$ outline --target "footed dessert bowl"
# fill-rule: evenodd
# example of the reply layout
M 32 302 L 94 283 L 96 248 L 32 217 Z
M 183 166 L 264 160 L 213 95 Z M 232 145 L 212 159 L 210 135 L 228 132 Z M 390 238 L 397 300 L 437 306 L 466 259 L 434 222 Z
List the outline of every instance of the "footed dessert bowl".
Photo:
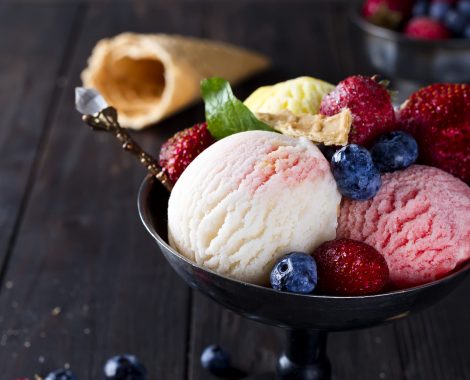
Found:
M 310 294 L 296 294 L 277 291 L 273 289 L 231 279 L 199 266 L 176 251 L 169 245 L 167 237 L 167 214 L 169 193 L 154 176 L 148 175 L 141 185 L 138 197 L 138 208 L 141 219 L 147 230 L 156 241 L 162 253 L 173 268 L 186 283 L 223 306 L 243 316 L 256 321 L 285 329 L 287 333 L 287 344 L 284 352 L 279 359 L 275 374 L 258 377 L 246 377 L 250 379 L 273 379 L 326 380 L 331 378 L 331 371 L 326 352 L 326 340 L 328 332 L 364 328 L 395 321 L 406 317 L 412 313 L 425 309 L 446 296 L 459 285 L 469 272 L 470 262 L 442 279 L 416 287 L 384 293 L 364 296 L 345 297 Z M 226 377 L 228 378 L 243 378 L 240 374 Z
M 464 84 L 434 84 L 414 92 L 398 110 L 394 109 L 386 81 L 358 75 L 348 77 L 335 86 L 312 77 L 301 77 L 256 89 L 244 102 L 236 98 L 228 82 L 218 77 L 205 78 L 201 83 L 201 94 L 205 103 L 205 121 L 177 133 L 161 146 L 158 160 L 143 150 L 119 124 L 117 112 L 96 90 L 78 88 L 76 105 L 85 122 L 94 129 L 113 133 L 124 149 L 135 155 L 150 173 L 141 186 L 138 203 L 141 219 L 171 265 L 188 284 L 227 308 L 245 317 L 287 330 L 287 345 L 277 364 L 276 374 L 266 375 L 260 379 L 318 380 L 331 378 L 331 369 L 326 353 L 327 332 L 363 328 L 397 320 L 429 306 L 445 296 L 462 281 L 470 266 L 470 191 L 469 152 L 467 143 L 469 86 Z M 248 378 L 247 374 L 230 366 L 228 355 L 216 346 L 209 346 L 200 358 L 202 366 L 221 378 L 234 379 Z

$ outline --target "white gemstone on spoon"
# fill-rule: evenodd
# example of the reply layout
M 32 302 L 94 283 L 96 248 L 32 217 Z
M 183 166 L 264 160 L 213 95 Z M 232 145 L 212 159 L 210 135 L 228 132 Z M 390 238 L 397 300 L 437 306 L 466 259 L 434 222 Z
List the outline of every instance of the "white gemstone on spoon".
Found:
M 84 115 L 92 115 L 96 114 L 100 112 L 104 109 L 108 107 L 108 105 L 105 100 L 97 90 L 93 89 L 89 89 L 81 87 L 75 87 L 75 103 L 77 111 Z

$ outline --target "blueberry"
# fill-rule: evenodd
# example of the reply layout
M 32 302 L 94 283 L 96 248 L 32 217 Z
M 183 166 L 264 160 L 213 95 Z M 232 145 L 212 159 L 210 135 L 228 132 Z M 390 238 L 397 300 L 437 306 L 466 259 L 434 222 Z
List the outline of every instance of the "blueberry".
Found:
M 313 257 L 305 253 L 299 252 L 292 252 L 285 256 L 276 263 L 271 273 L 270 278 L 271 286 L 277 290 L 295 293 L 307 294 L 312 293 L 316 286 L 317 282 L 317 268 L 316 263 Z
M 436 1 L 431 4 L 429 10 L 429 16 L 433 18 L 440 21 L 444 21 L 445 18 L 447 13 L 450 9 L 451 7 L 449 3 L 442 1 Z
M 464 33 L 463 34 L 464 38 L 469 39 L 470 39 L 470 23 L 465 29 Z
M 59 369 L 48 374 L 44 380 L 77 380 L 77 378 L 70 370 L 60 369 Z
M 404 132 L 397 131 L 388 133 L 380 137 L 371 149 L 371 155 L 375 165 L 382 172 L 391 172 L 409 167 L 411 165 L 415 162 L 418 156 L 418 146 L 416 140 L 410 135 Z
M 418 0 L 414 5 L 412 11 L 412 13 L 413 17 L 417 17 L 426 16 L 428 12 L 428 9 L 429 5 L 427 0 Z
M 337 184 L 339 192 L 346 197 L 356 200 L 364 200 L 372 198 L 378 191 L 381 185 L 381 180 L 380 173 L 374 164 L 371 156 L 367 149 L 355 144 L 350 144 L 337 151 L 333 156 L 331 162 L 332 172 Z
M 470 0 L 460 0 L 457 4 L 457 8 L 458 12 L 462 14 L 467 18 L 467 23 L 470 19 Z
M 466 16 L 460 13 L 455 10 L 449 10 L 446 14 L 444 22 L 446 26 L 456 34 L 459 35 L 463 33 L 466 25 Z
M 145 380 L 147 377 L 147 370 L 143 365 L 135 356 L 126 354 L 112 357 L 105 363 L 104 370 L 104 378 L 107 380 Z
M 221 376 L 228 372 L 231 367 L 229 354 L 218 346 L 216 345 L 211 345 L 206 347 L 202 353 L 200 359 L 202 367 L 217 376 Z

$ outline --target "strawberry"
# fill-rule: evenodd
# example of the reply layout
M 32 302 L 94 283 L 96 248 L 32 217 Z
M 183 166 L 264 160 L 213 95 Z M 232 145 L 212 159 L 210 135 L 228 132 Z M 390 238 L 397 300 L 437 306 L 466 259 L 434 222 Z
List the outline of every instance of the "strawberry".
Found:
M 446 39 L 451 37 L 451 32 L 445 25 L 438 21 L 428 17 L 418 17 L 411 19 L 405 27 L 404 32 L 408 36 L 414 38 L 427 39 L 431 40 Z
M 434 84 L 421 89 L 410 96 L 402 106 L 399 112 L 399 121 L 402 129 L 412 134 L 418 143 L 420 154 L 419 160 L 425 164 L 437 167 L 448 172 L 470 184 L 470 84 Z
M 211 134 L 208 131 L 206 123 L 200 123 L 177 133 L 162 145 L 159 156 L 159 163 L 172 182 L 176 182 L 186 168 L 194 159 L 197 156 L 215 141 Z
M 369 77 L 357 75 L 349 77 L 339 83 L 333 91 L 322 99 L 320 113 L 329 116 L 335 115 L 345 108 L 349 108 L 353 116 L 353 121 L 349 137 L 349 143 L 369 146 L 377 138 L 384 133 L 393 129 L 396 123 L 395 114 L 391 100 L 390 94 L 382 83 L 377 82 L 375 77 Z
M 389 281 L 389 270 L 386 262 L 383 256 L 377 252 L 374 248 L 364 243 L 355 240 L 343 238 L 326 242 L 317 248 L 313 254 L 317 264 L 318 278 L 318 288 L 321 292 L 331 295 L 354 296 L 379 293 L 383 290 Z
M 362 9 L 362 13 L 364 17 L 375 24 L 393 29 L 398 27 L 401 23 L 409 17 L 413 6 L 414 0 L 366 0 L 363 5 Z

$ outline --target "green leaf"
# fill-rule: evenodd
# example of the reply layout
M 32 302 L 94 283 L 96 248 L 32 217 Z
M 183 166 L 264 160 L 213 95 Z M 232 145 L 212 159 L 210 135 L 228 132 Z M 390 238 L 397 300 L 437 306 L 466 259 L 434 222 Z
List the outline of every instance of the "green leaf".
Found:
M 256 130 L 274 131 L 271 127 L 257 119 L 253 113 L 239 100 L 235 97 L 229 83 L 222 78 L 212 77 L 201 81 L 201 91 L 205 104 L 206 121 L 208 125 L 208 129 L 214 138 L 218 140 L 233 134 L 245 131 Z

